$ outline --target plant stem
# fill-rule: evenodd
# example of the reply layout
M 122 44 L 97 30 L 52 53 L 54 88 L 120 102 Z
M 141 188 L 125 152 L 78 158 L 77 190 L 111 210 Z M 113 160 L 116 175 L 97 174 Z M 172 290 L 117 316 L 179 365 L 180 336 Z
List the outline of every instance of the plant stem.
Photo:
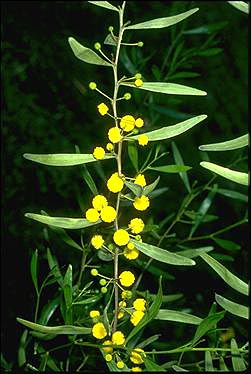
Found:
M 216 348 L 212 347 L 202 348 L 195 348 L 190 347 L 186 348 L 180 348 L 171 350 L 161 351 L 145 351 L 145 354 L 168 354 L 184 352 L 193 351 L 212 351 L 231 352 L 231 348 Z M 248 351 L 243 349 L 239 349 L 240 352 L 243 353 L 248 353 Z

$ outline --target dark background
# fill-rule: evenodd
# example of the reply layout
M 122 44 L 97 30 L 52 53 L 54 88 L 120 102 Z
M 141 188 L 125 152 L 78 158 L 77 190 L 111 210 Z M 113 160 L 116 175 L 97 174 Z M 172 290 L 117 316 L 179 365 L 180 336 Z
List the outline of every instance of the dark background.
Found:
M 94 42 L 104 40 L 109 26 L 117 22 L 114 12 L 97 7 L 86 2 L 72 1 L 2 1 L 2 196 L 2 341 L 3 353 L 7 361 L 16 361 L 18 342 L 22 329 L 14 320 L 18 316 L 31 320 L 34 312 L 34 295 L 29 268 L 31 254 L 37 247 L 43 260 L 47 243 L 44 238 L 43 226 L 25 218 L 24 212 L 40 213 L 41 208 L 55 216 L 79 217 L 89 204 L 91 193 L 79 175 L 78 168 L 52 168 L 32 163 L 21 157 L 25 153 L 74 153 L 76 143 L 83 153 L 90 153 L 95 145 L 102 144 L 108 121 L 97 114 L 96 105 L 104 100 L 88 88 L 89 82 L 95 80 L 105 92 L 111 92 L 112 72 L 100 67 L 83 63 L 75 58 L 67 42 L 67 37 L 72 36 L 86 46 L 93 48 Z M 198 145 L 235 138 L 247 132 L 247 16 L 232 7 L 226 2 L 211 2 L 128 1 L 126 17 L 134 23 L 154 18 L 177 14 L 197 6 L 201 10 L 186 20 L 186 30 L 212 23 L 225 21 L 226 25 L 216 35 L 216 48 L 222 48 L 222 53 L 210 56 L 197 56 L 189 70 L 200 73 L 200 77 L 191 79 L 175 79 L 175 83 L 185 84 L 207 91 L 207 97 L 176 97 L 168 98 L 164 95 L 156 95 L 156 105 L 176 111 L 161 112 L 142 104 L 145 94 L 133 91 L 133 99 L 120 106 L 130 113 L 141 114 L 147 121 L 149 127 L 161 124 L 171 125 L 185 119 L 187 115 L 208 114 L 208 119 L 191 131 L 175 140 L 186 164 L 193 167 L 189 175 L 191 180 L 197 179 L 201 183 L 207 182 L 212 175 L 198 165 L 204 155 L 198 149 Z M 223 290 L 223 284 L 208 268 L 201 266 L 201 270 L 185 272 L 176 271 L 177 279 L 173 291 L 185 293 L 188 305 L 201 308 L 199 315 L 205 315 L 213 300 L 213 289 Z M 143 58 L 150 57 L 141 71 L 145 80 L 154 81 L 154 65 L 160 67 L 170 46 L 171 32 L 169 28 L 155 31 L 136 30 L 132 41 L 142 40 L 145 44 L 141 51 Z M 177 209 L 185 192 L 178 175 L 163 175 L 161 186 L 169 186 L 169 192 L 155 200 L 151 211 L 158 221 Z M 210 232 L 212 228 L 223 227 L 242 218 L 246 205 L 236 200 L 218 197 L 211 213 L 220 215 L 218 223 L 206 226 L 200 234 Z M 246 281 L 248 275 L 247 248 L 247 237 L 245 226 L 228 233 L 225 238 L 241 244 L 243 249 L 234 255 L 234 261 L 223 263 Z M 62 266 L 80 260 L 73 250 L 64 246 L 62 251 L 59 242 L 51 245 L 59 258 Z M 184 49 L 197 48 L 210 36 L 206 34 L 184 36 Z M 224 165 L 232 162 L 242 151 L 234 151 L 226 154 L 209 154 L 212 161 Z M 218 186 L 246 193 L 246 188 L 217 177 Z M 90 171 L 102 191 L 102 170 L 97 166 L 91 166 Z M 109 175 L 113 170 L 114 165 L 106 164 L 103 171 Z M 246 163 L 240 163 L 235 169 L 246 171 Z M 170 153 L 168 163 L 173 163 L 169 142 L 165 147 Z M 124 74 L 130 75 L 126 69 L 126 57 L 121 67 Z M 48 269 L 41 259 L 41 276 Z M 144 149 L 142 158 L 148 153 Z

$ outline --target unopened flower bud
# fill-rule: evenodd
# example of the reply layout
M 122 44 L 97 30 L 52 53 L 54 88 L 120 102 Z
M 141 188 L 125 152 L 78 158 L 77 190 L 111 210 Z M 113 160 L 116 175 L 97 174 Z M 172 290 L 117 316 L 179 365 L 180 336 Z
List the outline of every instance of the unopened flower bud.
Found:
M 139 46 L 137 47 L 143 47 L 144 43 L 141 41 L 139 41 L 137 45 Z
M 125 101 L 126 100 L 130 100 L 131 98 L 131 94 L 129 93 L 125 93 L 124 96 Z
M 98 274 L 98 270 L 96 269 L 92 269 L 91 272 L 92 277 L 93 276 L 97 276 Z
M 95 90 L 97 86 L 95 82 L 91 82 L 89 83 L 89 87 L 91 90 Z
M 107 290 L 108 291 L 106 287 L 101 287 L 101 293 L 105 294 L 106 292 L 107 294 Z
M 105 286 L 107 282 L 106 280 L 102 278 L 103 279 L 100 279 L 99 283 L 101 286 Z
M 109 32 L 113 32 L 113 26 L 109 26 L 108 30 Z
M 139 73 L 136 73 L 134 77 L 136 78 L 134 79 L 141 79 L 142 77 L 143 76 Z
M 96 50 L 100 50 L 101 48 L 101 44 L 98 42 L 97 41 L 94 45 L 94 47 Z
M 133 134 L 138 134 L 139 132 L 139 131 L 136 127 L 133 131 Z

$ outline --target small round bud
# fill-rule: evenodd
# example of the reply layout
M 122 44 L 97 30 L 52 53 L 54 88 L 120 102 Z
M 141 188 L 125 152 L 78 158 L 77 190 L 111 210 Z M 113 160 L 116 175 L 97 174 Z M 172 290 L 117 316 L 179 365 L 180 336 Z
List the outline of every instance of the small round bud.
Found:
M 92 277 L 93 276 L 97 276 L 98 274 L 98 270 L 96 269 L 92 269 L 91 272 Z
M 101 44 L 98 42 L 97 41 L 94 45 L 94 47 L 96 50 L 100 50 L 101 48 Z
M 124 367 L 125 366 L 123 361 L 118 361 L 116 365 L 118 367 L 116 368 L 123 369 Z
M 107 143 L 106 148 L 109 152 L 110 150 L 110 152 L 114 150 L 114 145 L 111 143 Z
M 143 47 L 144 43 L 141 41 L 139 41 L 137 45 L 139 46 L 137 47 Z
M 109 26 L 108 30 L 109 32 L 113 32 L 113 26 Z
M 132 292 L 128 290 L 124 290 L 126 291 L 122 291 L 121 297 L 123 298 L 121 299 L 128 299 L 128 300 L 132 298 Z
M 129 93 L 125 93 L 124 96 L 125 101 L 126 100 L 130 100 L 131 98 L 131 94 Z
M 102 278 L 103 279 L 100 279 L 99 283 L 101 286 L 105 286 L 107 282 L 106 280 Z
M 95 82 L 91 82 L 89 83 L 89 87 L 91 90 L 95 90 L 97 86 Z
M 107 294 L 108 289 L 105 287 L 101 287 L 101 293 L 105 294 L 106 292 Z
M 135 238 L 138 242 L 139 241 L 141 240 L 141 236 L 140 235 L 136 235 Z
M 138 134 L 139 132 L 139 131 L 136 127 L 133 131 L 133 134 Z
M 141 79 L 142 77 L 143 76 L 139 73 L 136 73 L 134 77 L 136 78 L 134 79 Z
M 112 360 L 112 355 L 111 354 L 107 354 L 106 356 L 105 354 L 105 359 L 108 363 L 109 362 Z
M 108 248 L 112 251 L 114 248 L 114 246 L 111 242 L 108 246 Z

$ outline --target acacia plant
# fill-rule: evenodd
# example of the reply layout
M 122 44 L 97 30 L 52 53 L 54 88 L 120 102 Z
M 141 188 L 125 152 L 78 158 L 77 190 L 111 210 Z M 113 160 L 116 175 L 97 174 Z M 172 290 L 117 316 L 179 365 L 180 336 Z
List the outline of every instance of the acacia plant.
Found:
M 48 247 L 47 256 L 50 272 L 40 286 L 37 275 L 38 251 L 34 252 L 31 262 L 31 272 L 37 298 L 33 322 L 18 318 L 20 323 L 32 330 L 29 335 L 26 329 L 22 336 L 23 343 L 19 351 L 19 365 L 34 370 L 44 371 L 49 368 L 54 371 L 70 369 L 80 371 L 87 365 L 90 357 L 99 355 L 103 362 L 101 369 L 107 364 L 109 371 L 166 371 L 171 370 L 184 371 L 182 360 L 184 354 L 190 352 L 205 352 L 204 360 L 194 364 L 194 369 L 201 371 L 203 366 L 207 371 L 213 369 L 213 359 L 221 370 L 226 369 L 225 354 L 237 355 L 232 360 L 234 368 L 245 369 L 246 346 L 239 348 L 234 338 L 231 342 L 231 347 L 221 344 L 217 336 L 217 323 L 223 319 L 225 311 L 217 312 L 215 302 L 207 315 L 203 318 L 178 310 L 160 309 L 163 302 L 176 300 L 180 295 L 162 295 L 162 275 L 168 279 L 167 264 L 179 268 L 195 266 L 194 258 L 201 256 L 224 279 L 226 283 L 240 292 L 247 294 L 247 285 L 206 253 L 213 250 L 213 246 L 188 247 L 183 244 L 195 239 L 194 234 L 200 224 L 213 218 L 206 214 L 218 189 L 213 177 L 206 185 L 198 186 L 196 182 L 191 186 L 186 173 L 190 168 L 184 164 L 176 143 L 171 143 L 176 165 L 156 165 L 155 162 L 163 158 L 167 152 L 161 153 L 161 142 L 180 135 L 206 119 L 207 115 L 201 114 L 171 126 L 159 124 L 157 129 L 153 129 L 144 112 L 139 115 L 120 109 L 120 103 L 131 99 L 133 95 L 128 92 L 121 93 L 121 89 L 155 92 L 167 95 L 187 95 L 204 96 L 207 92 L 194 88 L 174 83 L 145 81 L 143 71 L 130 76 L 121 75 L 120 64 L 121 49 L 126 48 L 142 48 L 143 41 L 126 42 L 126 35 L 132 37 L 135 30 L 167 28 L 191 16 L 195 17 L 199 9 L 195 8 L 174 16 L 155 19 L 139 23 L 132 23 L 125 20 L 126 1 L 119 6 L 115 6 L 105 1 L 88 1 L 92 4 L 117 13 L 119 26 L 111 26 L 104 43 L 114 49 L 110 56 L 99 42 L 95 43 L 96 52 L 82 45 L 72 37 L 69 37 L 69 44 L 75 56 L 83 62 L 104 67 L 104 72 L 113 76 L 113 92 L 103 92 L 100 88 L 101 82 L 90 82 L 88 88 L 102 97 L 97 109 L 102 122 L 108 119 L 107 137 L 102 144 L 92 144 L 88 153 L 81 153 L 77 146 L 75 154 L 24 154 L 26 159 L 45 165 L 64 166 L 82 165 L 83 176 L 94 196 L 80 218 L 51 217 L 44 210 L 41 214 L 27 213 L 26 217 L 45 224 L 70 246 L 80 251 L 82 255 L 79 272 L 74 273 L 70 263 L 64 275 L 55 257 Z M 150 182 L 147 171 L 162 173 L 179 173 L 187 194 L 176 213 L 157 224 L 151 219 L 146 222 L 144 218 L 145 211 L 150 211 L 154 200 L 167 189 L 157 187 L 161 176 Z M 158 341 L 161 331 L 142 340 L 143 329 L 154 319 L 188 324 L 197 326 L 193 338 L 177 347 L 167 350 L 144 348 Z M 100 192 L 84 163 L 111 162 L 114 168 L 112 175 L 107 175 L 105 188 Z M 159 277 L 159 286 L 156 294 L 151 294 L 140 286 L 146 270 Z M 40 306 L 41 292 L 50 284 L 59 284 L 54 298 L 42 310 Z M 178 238 L 170 232 L 178 222 L 192 225 L 190 233 L 185 238 Z M 191 203 L 209 189 L 209 193 L 196 214 L 188 209 Z M 34 341 L 34 356 L 38 361 L 37 367 L 26 358 L 24 347 Z M 46 347 L 47 341 L 58 339 L 60 335 L 66 335 L 67 341 L 54 348 Z M 80 244 L 67 233 L 65 229 L 81 230 Z M 216 243 L 223 246 L 224 240 L 217 238 L 217 233 L 232 229 L 228 227 L 209 236 Z M 55 326 L 48 326 L 48 322 L 59 308 L 56 321 L 63 321 Z M 63 361 L 55 354 L 63 349 L 67 351 L 67 358 Z M 202 338 L 213 331 L 207 345 L 201 346 Z M 165 363 L 159 361 L 159 355 L 176 358 Z M 129 160 L 136 171 L 131 175 L 126 172 Z M 139 165 L 139 153 L 147 151 L 143 164 Z M 83 240 L 83 231 L 90 231 L 90 240 Z M 152 264 L 153 260 L 162 266 L 161 271 Z M 246 308 L 238 312 L 246 319 Z M 113 263 L 113 268 L 106 266 L 107 262 Z M 223 302 L 222 306 L 226 311 L 228 306 Z M 93 367 L 99 368 L 95 359 Z M 246 222 L 245 218 L 235 226 Z M 169 222 L 167 230 L 162 228 Z M 97 283 L 102 287 L 97 291 Z

